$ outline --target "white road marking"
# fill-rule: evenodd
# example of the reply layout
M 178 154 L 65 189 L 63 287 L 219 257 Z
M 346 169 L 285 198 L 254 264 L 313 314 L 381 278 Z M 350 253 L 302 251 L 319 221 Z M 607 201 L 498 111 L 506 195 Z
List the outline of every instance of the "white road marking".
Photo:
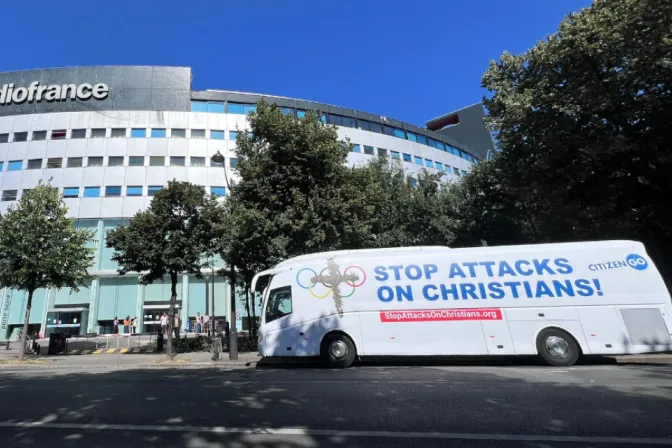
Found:
M 209 433 L 228 435 L 238 434 L 272 436 L 311 436 L 334 437 L 369 437 L 401 439 L 491 440 L 526 442 L 602 443 L 624 444 L 639 445 L 667 445 L 672 446 L 672 438 L 649 438 L 594 436 L 568 436 L 537 434 L 504 434 L 470 433 L 422 432 L 374 431 L 348 430 L 326 430 L 303 428 L 242 428 L 213 426 L 157 425 L 103 424 L 86 424 L 20 421 L 14 422 L 0 422 L 0 428 L 40 428 L 60 430 L 73 430 L 159 432 L 186 432 Z

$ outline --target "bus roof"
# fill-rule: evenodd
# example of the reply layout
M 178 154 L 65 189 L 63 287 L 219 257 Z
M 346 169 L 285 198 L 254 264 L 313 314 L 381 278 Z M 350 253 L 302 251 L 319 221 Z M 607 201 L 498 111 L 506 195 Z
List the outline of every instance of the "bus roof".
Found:
M 449 251 L 459 253 L 470 252 L 475 254 L 482 253 L 512 253 L 533 250 L 543 251 L 551 246 L 556 247 L 560 244 L 568 250 L 573 250 L 577 249 L 588 250 L 592 248 L 617 247 L 626 247 L 635 245 L 642 246 L 642 243 L 636 241 L 620 240 L 608 240 L 606 241 L 578 242 L 566 243 L 553 243 L 522 245 L 498 246 L 481 246 L 461 248 L 452 248 L 445 246 L 426 246 L 373 249 L 360 249 L 333 251 L 302 255 L 285 260 L 274 267 L 275 270 L 286 268 L 296 265 L 302 265 L 315 259 L 323 259 L 351 255 L 362 255 L 368 257 L 377 256 L 409 254 L 417 252 L 427 252 L 432 253 Z

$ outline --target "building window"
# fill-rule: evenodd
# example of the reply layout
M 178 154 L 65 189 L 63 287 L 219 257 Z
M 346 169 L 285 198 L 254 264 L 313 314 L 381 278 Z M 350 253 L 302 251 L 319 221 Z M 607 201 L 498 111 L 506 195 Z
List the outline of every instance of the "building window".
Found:
M 185 157 L 183 156 L 171 156 L 170 159 L 170 166 L 185 166 Z
M 442 142 L 438 141 L 436 141 L 437 149 L 438 149 L 445 152 L 446 150 L 445 146 Z
M 124 157 L 122 156 L 111 156 L 109 157 L 108 158 L 108 166 L 123 166 L 124 162 Z
M 4 202 L 11 201 L 15 201 L 17 198 L 18 190 L 4 190 L 2 193 L 2 198 L 0 199 Z
M 238 133 L 237 131 L 229 131 L 229 140 L 235 141 L 237 139 Z
M 382 133 L 382 126 L 380 123 L 370 122 L 369 123 L 369 131 L 378 133 Z
M 49 158 L 47 161 L 47 169 L 55 169 L 62 168 L 62 158 Z
M 355 128 L 355 119 L 350 117 L 343 116 L 342 119 L 342 126 L 350 128 Z
M 406 162 L 412 162 L 412 156 L 410 154 L 404 153 L 403 154 L 403 161 Z
M 174 138 L 184 138 L 186 137 L 186 133 L 185 129 L 179 128 L 174 128 L 176 129 L 171 129 L 171 137 Z
M 143 192 L 143 187 L 141 186 L 127 186 L 127 191 L 126 195 L 129 196 L 142 196 Z
M 465 152 L 466 158 L 469 162 L 473 162 L 474 161 L 472 156 L 470 155 L 472 154 L 466 153 Z
M 27 141 L 28 133 L 26 132 L 15 132 L 13 136 L 13 142 L 23 142 Z
M 191 112 L 207 112 L 207 101 L 191 101 Z
M 415 156 L 414 157 L 414 163 L 418 165 L 423 165 L 423 161 L 421 157 Z
M 8 170 L 6 171 L 18 171 L 22 169 L 23 167 L 23 161 L 10 161 L 8 164 Z
M 342 126 L 342 117 L 339 115 L 332 114 L 328 114 L 327 117 L 327 124 L 339 126 Z
M 352 144 L 351 147 L 351 151 L 357 153 L 361 153 L 361 146 L 358 144 Z
M 144 166 L 145 161 L 145 157 L 143 156 L 129 156 L 129 166 Z
M 421 135 L 417 135 L 418 143 L 426 145 L 428 144 L 427 139 L 426 137 Z
M 30 159 L 32 160 L 28 160 L 27 168 L 28 170 L 41 169 L 42 167 L 42 159 Z
M 205 130 L 203 129 L 192 129 L 191 132 L 191 138 L 197 139 L 201 139 L 205 138 Z
M 84 192 L 84 197 L 87 198 L 93 198 L 100 197 L 100 187 L 85 187 Z
M 67 130 L 53 130 L 51 133 L 51 140 L 59 140 L 66 139 L 67 135 Z
M 426 159 L 425 160 L 425 166 L 431 168 L 433 168 L 434 167 L 433 162 L 432 160 Z
M 403 130 L 398 128 L 394 128 L 394 136 L 402 139 L 406 139 L 406 132 Z
M 205 167 L 205 157 L 191 157 L 190 160 L 190 166 L 195 167 Z
M 440 162 L 435 162 L 435 168 L 438 170 L 443 171 L 443 164 Z
M 111 138 L 125 138 L 126 136 L 126 132 L 127 132 L 125 128 L 115 128 L 111 129 Z
M 226 187 L 210 186 L 211 194 L 218 197 L 222 197 L 226 195 Z
M 428 138 L 428 144 L 430 147 L 437 148 L 436 141 L 434 139 L 430 138 Z
M 66 198 L 75 198 L 79 197 L 79 187 L 65 187 L 63 191 L 63 197 Z
M 228 114 L 242 114 L 246 115 L 251 112 L 256 112 L 256 105 L 252 104 L 240 103 L 234 103 L 228 102 Z
M 166 129 L 151 129 L 151 138 L 166 138 Z
M 86 129 L 74 129 L 72 130 L 71 131 L 71 138 L 74 139 L 81 139 L 86 138 Z
M 386 135 L 394 136 L 394 130 L 392 127 L 385 125 L 383 125 L 383 133 Z
M 391 154 L 391 158 L 395 160 L 400 160 L 400 153 L 396 151 L 391 151 L 390 154 Z
M 450 166 L 449 165 L 445 165 L 444 168 L 445 172 L 449 174 L 452 174 L 452 171 Z
M 116 197 L 121 196 L 121 192 L 122 188 L 121 186 L 106 186 L 105 191 L 105 196 L 108 197 Z
M 9 141 L 9 134 L 7 133 L 0 133 L 0 143 L 8 143 Z
M 387 157 L 387 150 L 382 148 L 377 148 L 378 156 L 381 157 Z
M 165 166 L 165 157 L 163 156 L 151 156 L 150 159 L 150 166 L 156 167 L 159 166 Z
M 454 167 L 453 169 L 453 173 L 457 176 L 460 177 L 460 170 L 458 168 Z
M 410 179 L 410 183 L 413 188 L 417 188 L 418 183 L 417 180 L 417 179 L 411 177 Z
M 295 115 L 295 111 L 294 108 L 288 107 L 280 107 L 280 109 L 283 115 L 289 115 L 293 116 Z
M 164 188 L 161 186 L 148 186 L 148 196 L 153 197 L 160 191 Z
M 462 176 L 467 176 L 468 172 L 467 174 L 467 171 L 463 170 L 460 172 L 462 172 Z
M 4 166 L 4 162 L 0 161 L 0 172 L 2 172 Z
M 67 159 L 67 166 L 68 168 L 81 167 L 83 166 L 83 158 L 81 157 L 73 157 Z
M 233 168 L 237 167 L 238 159 L 236 158 L 230 158 L 230 167 Z
M 297 117 L 300 118 L 304 118 L 306 114 L 306 112 L 305 110 L 297 109 Z
M 357 121 L 357 128 L 362 130 L 369 131 L 370 127 L 370 122 L 365 120 L 359 119 Z
M 39 141 L 46 140 L 47 136 L 47 131 L 33 131 L 32 136 L 32 140 L 35 141 Z
M 191 101 L 191 111 L 194 112 L 225 113 L 225 105 L 223 102 L 207 101 Z
M 365 144 L 364 149 L 364 154 L 371 155 L 375 154 L 374 153 L 374 148 L 371 146 L 366 146 Z
M 135 128 L 131 129 L 131 138 L 146 138 L 146 129 L 142 128 Z
M 102 138 L 106 137 L 106 129 L 104 128 L 93 128 L 95 129 L 91 129 L 91 138 Z M 124 130 L 123 129 L 125 135 L 125 128 Z
M 210 133 L 210 138 L 213 139 L 220 140 L 224 140 L 225 138 L 225 131 L 219 130 L 211 130 Z
M 87 166 L 90 167 L 99 167 L 103 166 L 103 158 L 101 155 L 100 157 L 96 156 L 97 157 L 88 157 L 88 161 Z

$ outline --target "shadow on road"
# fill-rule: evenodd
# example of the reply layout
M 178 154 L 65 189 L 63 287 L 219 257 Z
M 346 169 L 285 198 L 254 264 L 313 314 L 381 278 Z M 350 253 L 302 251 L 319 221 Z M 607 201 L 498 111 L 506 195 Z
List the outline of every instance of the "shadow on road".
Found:
M 470 369 L 462 371 L 432 368 L 396 369 L 280 369 L 214 370 L 208 369 L 118 370 L 74 373 L 60 370 L 0 372 L 0 446 L 16 447 L 44 445 L 74 447 L 109 446 L 143 446 L 298 448 L 325 446 L 340 447 L 365 446 L 514 446 L 545 447 L 562 446 L 552 441 L 494 440 L 434 440 L 391 436 L 369 437 L 339 431 L 389 431 L 396 433 L 527 434 L 633 437 L 670 437 L 669 417 L 672 406 L 672 390 L 669 386 L 645 384 L 653 380 L 668 385 L 672 383 L 672 369 L 643 366 L 638 368 L 636 380 L 609 384 L 609 377 L 596 385 L 578 378 L 557 376 L 551 380 L 544 369 L 501 369 L 501 374 Z M 7 422 L 40 422 L 53 426 L 42 428 L 18 428 Z M 255 434 L 240 432 L 224 433 L 223 427 L 257 429 Z M 271 434 L 268 428 L 296 428 L 292 434 Z M 618 374 L 628 374 L 633 369 L 616 369 Z M 514 371 L 524 371 L 517 377 L 507 374 Z M 315 430 L 337 431 L 327 434 L 321 434 Z

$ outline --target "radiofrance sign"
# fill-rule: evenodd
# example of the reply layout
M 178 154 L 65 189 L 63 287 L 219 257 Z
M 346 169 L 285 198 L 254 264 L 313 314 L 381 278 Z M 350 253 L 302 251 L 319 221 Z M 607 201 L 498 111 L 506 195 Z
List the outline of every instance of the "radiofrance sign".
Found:
M 28 87 L 17 87 L 12 83 L 8 84 L 4 84 L 0 90 L 0 105 L 7 105 L 46 101 L 49 102 L 53 101 L 74 100 L 88 100 L 92 98 L 99 100 L 105 99 L 109 93 L 109 87 L 104 83 L 98 83 L 94 85 L 86 83 L 80 84 L 46 85 L 42 85 L 37 81 L 31 83 Z

